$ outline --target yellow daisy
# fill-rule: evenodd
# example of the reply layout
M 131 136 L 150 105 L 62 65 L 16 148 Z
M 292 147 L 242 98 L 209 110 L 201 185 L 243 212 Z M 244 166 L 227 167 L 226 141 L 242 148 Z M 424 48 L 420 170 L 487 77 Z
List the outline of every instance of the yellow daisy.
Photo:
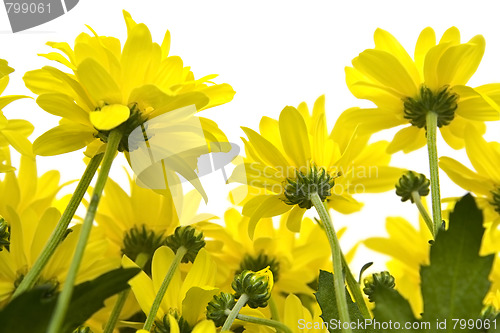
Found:
M 377 109 L 350 109 L 341 116 L 343 124 L 358 125 L 361 133 L 371 133 L 397 126 L 410 124 L 397 133 L 388 148 L 389 153 L 400 151 L 409 152 L 420 148 L 426 144 L 425 134 L 426 114 L 430 111 L 437 113 L 437 124 L 445 141 L 452 147 L 456 149 L 462 148 L 465 128 L 469 124 L 481 132 L 485 131 L 484 121 L 499 120 L 499 109 L 496 102 L 500 101 L 500 84 L 491 84 L 473 88 L 465 86 L 476 70 L 482 58 L 485 47 L 484 38 L 480 35 L 475 36 L 466 43 L 461 43 L 459 30 L 454 27 L 447 30 L 437 44 L 434 31 L 429 26 L 421 32 L 416 45 L 413 59 L 395 38 L 389 33 L 381 29 L 375 31 L 375 48 L 365 50 L 352 61 L 353 67 L 346 67 L 346 79 L 349 89 L 356 97 L 369 100 L 376 104 Z
M 202 197 L 196 192 L 192 191 L 181 197 L 183 202 L 174 202 L 171 196 L 158 194 L 151 190 L 140 187 L 135 181 L 129 178 L 130 188 L 130 196 L 114 181 L 108 178 L 96 217 L 96 221 L 104 236 L 110 243 L 110 255 L 119 258 L 124 254 L 134 261 L 141 252 L 151 258 L 157 248 L 164 244 L 165 237 L 172 234 L 178 225 L 186 225 L 211 219 L 215 216 L 208 214 L 196 214 Z M 144 269 L 149 272 L 150 260 Z
M 326 199 L 328 207 L 347 214 L 360 210 L 363 205 L 354 198 L 353 194 L 368 192 L 382 192 L 392 189 L 403 171 L 397 168 L 389 167 L 390 155 L 385 152 L 387 143 L 383 141 L 367 145 L 368 137 L 349 132 L 341 125 L 336 125 L 330 134 L 327 130 L 324 104 L 325 100 L 323 95 L 316 100 L 311 114 L 305 102 L 296 108 L 288 106 L 283 109 L 278 121 L 264 116 L 260 123 L 260 134 L 248 128 L 242 127 L 249 140 L 244 139 L 246 156 L 243 164 L 237 165 L 229 180 L 249 185 L 248 195 L 243 202 L 243 215 L 250 216 L 249 229 L 251 235 L 259 218 L 279 215 L 291 210 L 287 220 L 288 229 L 296 232 L 300 230 L 300 223 L 306 210 L 311 207 L 311 202 L 306 198 L 300 202 L 295 202 L 293 196 L 303 194 L 304 188 L 299 186 L 297 182 L 315 179 L 322 184 L 308 184 L 320 187 L 320 196 L 322 200 Z
M 27 97 L 20 95 L 8 95 L 6 96 L 0 96 L 0 148 L 2 151 L 2 159 L 0 159 L 3 163 L 0 164 L 0 172 L 12 171 L 13 168 L 10 164 L 10 158 L 6 157 L 7 153 L 5 147 L 11 146 L 24 155 L 29 156 L 33 155 L 31 142 L 26 138 L 32 133 L 34 128 L 32 124 L 26 120 L 16 119 L 8 120 L 3 114 L 2 109 L 13 101 Z M 0 59 L 0 95 L 4 92 L 9 82 L 9 74 L 13 72 L 13 68 L 9 67 L 7 61 L 3 59 Z
M 27 87 L 38 96 L 37 101 L 38 105 L 47 112 L 62 117 L 60 125 L 50 130 L 38 138 L 34 144 L 34 152 L 39 155 L 55 155 L 78 150 L 88 145 L 87 155 L 92 156 L 97 152 L 102 150 L 111 130 L 120 126 L 123 136 L 119 146 L 119 151 L 128 151 L 134 147 L 128 147 L 128 134 L 146 122 L 147 120 L 185 106 L 195 105 L 197 111 L 228 102 L 232 99 L 234 92 L 229 84 L 215 84 L 210 81 L 217 75 L 210 75 L 196 80 L 189 67 L 184 67 L 181 59 L 176 56 L 169 56 L 170 34 L 167 32 L 161 45 L 153 42 L 147 25 L 135 23 L 128 12 L 123 11 L 128 33 L 127 40 L 122 48 L 119 40 L 113 37 L 99 36 L 91 29 L 93 36 L 83 32 L 76 38 L 73 50 L 67 43 L 48 42 L 48 45 L 59 51 L 41 55 L 50 60 L 56 60 L 73 72 L 66 73 L 54 67 L 47 66 L 27 73 L 24 78 Z M 214 122 L 204 118 L 200 118 L 203 129 L 213 136 L 225 138 L 223 134 Z
M 156 316 L 155 325 L 160 327 L 185 326 L 180 330 L 184 332 L 187 328 L 192 329 L 204 319 L 207 304 L 219 290 L 215 285 L 216 265 L 207 251 L 201 249 L 186 276 L 182 277 L 180 269 L 177 269 L 163 299 Z M 156 294 L 175 256 L 170 248 L 164 246 L 155 251 L 152 264 L 152 278 L 141 272 L 129 282 L 133 292 L 144 313 L 149 313 Z M 124 256 L 123 265 L 127 267 L 136 265 L 128 257 Z

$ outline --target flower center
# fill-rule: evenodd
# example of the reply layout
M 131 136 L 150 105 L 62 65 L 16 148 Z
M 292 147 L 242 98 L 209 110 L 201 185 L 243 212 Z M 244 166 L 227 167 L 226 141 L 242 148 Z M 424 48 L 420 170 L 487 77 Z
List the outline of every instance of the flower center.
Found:
M 147 127 L 147 120 L 141 111 L 136 104 L 132 104 L 129 108 L 130 108 L 130 115 L 128 119 L 123 123 L 117 127 L 117 128 L 123 132 L 123 136 L 118 147 L 118 151 L 122 152 L 125 151 L 129 152 L 134 150 L 138 148 L 137 145 L 131 146 L 129 144 L 129 136 L 132 131 L 141 125 L 143 127 L 142 131 L 144 135 L 144 140 L 149 140 L 150 131 L 146 131 Z M 100 139 L 102 142 L 107 143 L 109 135 L 112 130 L 99 130 L 95 137 Z
M 262 252 L 257 255 L 258 256 L 246 254 L 241 263 L 240 262 L 240 267 L 236 274 L 243 272 L 244 270 L 259 271 L 267 267 L 269 267 L 272 273 L 274 278 L 274 282 L 278 281 L 280 269 L 280 262 L 276 258 L 269 256 Z
M 424 85 L 421 85 L 419 94 L 416 98 L 408 97 L 404 100 L 404 118 L 409 120 L 412 125 L 421 128 L 426 127 L 426 117 L 428 112 L 433 112 L 438 115 L 437 126 L 441 127 L 450 123 L 454 118 L 457 107 L 457 102 L 459 98 L 458 94 L 451 92 L 448 86 L 444 86 L 434 92 L 429 88 Z
M 289 205 L 299 205 L 299 207 L 308 209 L 312 207 L 312 202 L 310 199 L 310 195 L 314 193 L 318 194 L 323 202 L 327 197 L 331 195 L 331 190 L 334 185 L 334 178 L 328 174 L 324 168 L 319 168 L 315 166 L 311 166 L 307 174 L 306 174 L 301 171 L 297 170 L 295 179 L 287 178 L 286 183 L 284 187 L 285 203 Z
M 170 309 L 168 312 L 171 316 L 175 318 L 179 327 L 179 330 L 173 330 L 180 333 L 191 333 L 192 329 L 186 320 L 179 314 L 178 310 L 174 309 Z M 151 333 L 170 333 L 171 329 L 169 320 L 168 315 L 165 315 L 161 321 L 156 321 L 152 329 Z

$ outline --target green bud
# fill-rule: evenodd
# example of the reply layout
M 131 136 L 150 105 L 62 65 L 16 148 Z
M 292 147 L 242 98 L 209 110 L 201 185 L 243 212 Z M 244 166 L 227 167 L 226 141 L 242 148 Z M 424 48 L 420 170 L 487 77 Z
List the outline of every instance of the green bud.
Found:
M 384 271 L 379 273 L 375 273 L 368 277 L 364 279 L 363 284 L 364 282 L 365 288 L 364 286 L 363 291 L 368 297 L 370 302 L 374 302 L 374 297 L 378 288 L 383 287 L 387 288 L 391 288 L 391 289 L 395 287 L 395 279 L 388 271 Z
M 271 292 L 273 287 L 273 276 L 271 271 L 268 267 L 257 272 L 246 270 L 235 276 L 235 277 L 232 283 L 232 288 L 236 291 L 234 296 L 237 300 L 241 295 L 246 294 L 249 299 L 247 303 L 251 308 L 263 307 L 267 306 L 268 301 L 271 296 Z
M 428 196 L 429 192 L 430 181 L 426 177 L 425 175 L 417 173 L 413 171 L 408 171 L 400 177 L 396 186 L 396 194 L 401 197 L 401 201 L 411 200 L 412 204 L 414 201 L 412 195 L 413 192 L 417 192 L 421 196 Z
M 198 253 L 205 245 L 204 237 L 203 232 L 200 231 L 191 226 L 184 226 L 176 228 L 173 235 L 171 235 L 166 238 L 165 244 L 171 248 L 174 253 L 182 246 L 186 248 L 187 252 L 184 256 L 181 262 L 185 263 L 194 261 Z
M 214 321 L 216 327 L 222 326 L 227 318 L 226 310 L 232 310 L 232 309 L 236 303 L 233 295 L 228 293 L 221 292 L 219 295 L 215 295 L 212 300 L 208 304 L 207 308 L 207 313 L 206 318 L 210 320 Z

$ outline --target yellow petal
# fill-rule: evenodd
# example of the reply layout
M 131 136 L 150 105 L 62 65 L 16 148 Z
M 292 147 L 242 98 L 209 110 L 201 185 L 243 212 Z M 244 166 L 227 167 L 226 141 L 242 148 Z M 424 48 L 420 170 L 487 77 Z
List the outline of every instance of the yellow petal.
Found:
M 248 230 L 249 236 L 253 239 L 255 228 L 260 219 L 264 217 L 271 217 L 275 216 L 280 215 L 290 210 L 292 206 L 285 204 L 279 196 L 275 195 L 269 195 L 267 196 L 261 196 L 264 198 L 254 211 L 250 214 L 250 220 L 248 226 Z M 243 214 L 246 215 L 245 209 Z
M 415 126 L 410 126 L 405 128 L 404 128 L 397 132 L 392 141 L 387 148 L 388 153 L 392 154 L 401 150 L 406 153 L 416 150 L 426 145 L 425 131 Z
M 464 136 L 465 137 L 466 149 L 467 154 L 472 164 L 479 174 L 486 175 L 496 183 L 500 185 L 500 170 L 498 167 L 498 161 L 500 161 L 500 155 L 498 150 L 494 148 L 494 146 L 486 142 L 474 127 L 467 127 Z
M 98 110 L 90 112 L 90 121 L 93 126 L 99 130 L 111 130 L 115 128 L 124 122 L 129 118 L 130 114 L 130 109 L 126 106 L 119 104 L 113 104 L 111 105 L 107 105 Z
M 292 107 L 285 107 L 282 111 L 279 118 L 279 126 L 281 139 L 285 152 L 293 161 L 296 167 L 308 166 L 311 158 L 310 146 L 307 128 L 304 119 L 296 109 Z
M 375 44 L 375 49 L 379 49 L 387 52 L 395 56 L 404 67 L 415 83 L 418 85 L 420 84 L 420 78 L 419 73 L 413 61 L 407 52 L 397 40 L 397 39 L 388 32 L 382 29 L 378 28 L 375 32 L 374 36 Z
M 417 84 L 410 75 L 398 59 L 393 55 L 387 52 L 378 50 L 369 49 L 364 51 L 352 61 L 354 67 L 375 81 L 381 84 L 391 88 L 404 96 L 415 96 L 417 93 Z
M 286 168 L 288 164 L 286 160 L 279 150 L 274 146 L 267 140 L 256 132 L 246 127 L 242 127 L 249 140 L 250 144 L 254 147 L 254 151 L 259 154 L 262 159 L 268 164 L 278 169 Z
M 436 38 L 434 30 L 430 27 L 427 27 L 421 32 L 417 41 L 415 49 L 414 57 L 415 63 L 419 71 L 421 79 L 423 78 L 424 64 L 425 57 L 427 53 L 430 49 L 436 45 Z
M 500 108 L 498 104 L 500 100 L 500 84 L 489 84 L 474 88 L 463 86 L 457 86 L 453 87 L 453 91 L 459 94 L 460 98 L 457 107 L 456 114 L 461 116 L 467 119 L 481 121 L 492 121 L 500 119 Z
M 369 166 L 360 168 L 355 172 L 350 185 L 349 193 L 359 194 L 360 193 L 375 193 L 384 192 L 393 189 L 398 180 L 406 170 L 387 166 L 373 166 Z
M 47 156 L 51 156 L 65 153 L 81 149 L 94 140 L 94 130 L 86 126 L 84 126 L 77 124 L 79 125 L 60 125 L 51 129 L 37 138 L 33 144 L 33 152 L 38 155 Z
M 203 288 L 194 286 L 187 291 L 186 295 L 182 303 L 182 310 L 183 318 L 193 327 L 200 319 L 204 317 L 204 313 L 208 304 L 219 291 L 219 289 L 214 287 L 210 288 Z
M 154 293 L 157 293 L 170 266 L 174 259 L 175 255 L 171 249 L 166 246 L 162 246 L 155 251 L 152 263 L 152 282 L 153 280 Z M 161 309 L 164 307 L 165 309 L 174 308 L 180 309 L 182 300 L 180 299 L 181 273 L 179 268 L 177 268 L 164 296 Z M 156 317 L 161 318 L 164 316 L 160 313 Z
M 359 211 L 363 207 L 363 203 L 359 202 L 347 194 L 343 194 L 343 189 L 338 190 L 338 186 L 336 189 L 335 185 L 332 191 L 334 193 L 329 199 L 327 203 L 328 207 L 333 209 L 343 214 L 350 214 Z
M 492 182 L 485 177 L 473 172 L 469 169 L 459 162 L 451 158 L 447 157 L 441 157 L 439 160 L 439 165 L 441 169 L 445 172 L 452 181 L 464 189 L 481 195 L 488 196 L 490 195 L 493 188 Z
M 112 104 L 119 104 L 123 103 L 122 93 L 117 84 L 108 72 L 98 63 L 94 59 L 88 58 L 79 63 L 76 73 L 79 80 L 86 89 L 94 101 L 94 105 L 101 105 L 101 103 Z
M 54 115 L 70 119 L 70 120 L 86 125 L 90 125 L 88 112 L 87 112 L 75 103 L 73 99 L 65 94 L 57 93 L 46 93 L 39 96 L 36 101 L 39 106 L 44 110 Z
M 438 84 L 442 86 L 447 85 L 465 85 L 473 74 L 474 74 L 478 67 L 484 53 L 485 43 L 483 36 L 477 36 L 472 39 L 470 43 L 453 46 L 447 49 L 440 58 L 437 68 L 439 80 Z
M 307 210 L 303 208 L 301 208 L 297 205 L 292 208 L 292 209 L 289 214 L 286 221 L 287 229 L 293 232 L 300 232 L 302 219 L 304 214 Z
M 440 44 L 443 43 L 447 43 L 456 44 L 460 43 L 460 33 L 457 27 L 451 27 L 445 31 L 442 37 L 439 42 Z
M 203 320 L 196 325 L 193 330 L 192 333 L 215 333 L 216 331 L 215 326 L 213 321 L 209 320 Z

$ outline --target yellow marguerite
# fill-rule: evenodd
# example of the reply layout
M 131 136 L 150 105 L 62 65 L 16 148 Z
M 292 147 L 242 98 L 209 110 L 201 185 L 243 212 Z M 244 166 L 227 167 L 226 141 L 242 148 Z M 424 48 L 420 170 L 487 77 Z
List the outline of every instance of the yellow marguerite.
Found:
M 198 324 L 211 326 L 202 322 L 205 317 L 206 307 L 208 303 L 219 290 L 215 285 L 216 265 L 207 251 L 201 249 L 187 274 L 183 278 L 178 267 L 163 299 L 156 317 L 155 325 L 162 325 L 165 320 L 174 332 L 179 331 L 179 325 L 187 325 L 192 329 Z M 133 292 L 142 310 L 147 314 L 150 310 L 157 292 L 175 256 L 170 248 L 164 246 L 157 249 L 153 257 L 152 268 L 152 278 L 141 272 L 129 282 Z M 122 262 L 124 266 L 129 267 L 136 265 L 125 255 Z
M 328 184 L 322 183 L 318 187 L 331 186 L 331 191 L 324 193 L 328 207 L 347 214 L 360 210 L 363 204 L 354 199 L 353 194 L 368 192 L 382 192 L 392 189 L 403 170 L 387 166 L 391 157 L 385 152 L 387 143 L 383 142 L 367 144 L 368 138 L 346 130 L 342 125 L 337 124 L 330 134 L 327 130 L 324 95 L 316 100 L 311 114 L 306 104 L 302 103 L 296 108 L 288 106 L 283 109 L 278 121 L 264 116 L 260 123 L 260 134 L 248 128 L 242 127 L 249 140 L 244 139 L 246 155 L 244 162 L 236 167 L 229 181 L 247 184 L 250 188 L 244 187 L 249 193 L 244 201 L 243 214 L 250 217 L 249 230 L 251 234 L 260 218 L 279 215 L 291 210 L 287 220 L 288 229 L 296 232 L 300 230 L 300 223 L 305 212 L 312 205 L 306 200 L 300 204 L 291 206 L 287 193 L 287 187 L 294 182 L 311 177 L 329 179 Z M 298 188 L 290 194 L 301 194 L 302 188 Z
M 48 66 L 26 73 L 24 79 L 27 87 L 38 96 L 37 102 L 40 107 L 49 113 L 62 117 L 60 125 L 50 130 L 38 138 L 33 145 L 35 153 L 41 155 L 55 155 L 73 151 L 88 146 L 87 155 L 92 157 L 107 141 L 110 130 L 120 126 L 124 134 L 118 150 L 128 151 L 128 134 L 147 120 L 185 106 L 195 105 L 197 111 L 228 102 L 232 99 L 234 92 L 229 84 L 215 84 L 210 81 L 217 75 L 210 75 L 196 80 L 189 67 L 184 67 L 181 59 L 176 56 L 169 56 L 170 42 L 170 34 L 167 32 L 161 45 L 152 42 L 151 34 L 146 25 L 136 23 L 125 10 L 124 15 L 128 33 L 127 40 L 122 49 L 119 39 L 113 37 L 99 36 L 92 30 L 93 36 L 83 32 L 76 38 L 73 50 L 67 43 L 48 42 L 48 45 L 59 51 L 41 55 L 48 59 L 58 61 L 73 72 L 66 73 L 56 68 Z M 215 123 L 207 119 L 200 118 L 203 128 L 217 137 L 225 138 Z
M 52 171 L 38 178 L 36 174 L 36 164 L 31 158 L 24 157 L 17 178 L 13 172 L 7 173 L 5 178 L 0 184 L 0 193 L 1 197 L 0 214 L 10 226 L 10 242 L 8 250 L 0 251 L 0 303 L 8 300 L 21 280 L 36 260 L 60 218 L 59 210 L 51 206 L 59 189 L 59 175 L 57 171 Z M 61 243 L 48 263 L 42 271 L 38 281 L 39 284 L 49 283 L 57 287 L 61 286 L 65 279 L 79 235 L 80 226 L 76 224 Z M 98 276 L 110 270 L 119 266 L 119 260 L 105 257 L 107 250 L 107 244 L 105 240 L 91 235 L 76 282 L 80 283 Z
M 363 241 L 364 245 L 373 250 L 385 254 L 391 258 L 386 264 L 391 274 L 395 277 L 396 288 L 399 292 L 404 297 L 409 301 L 415 316 L 419 317 L 423 310 L 423 305 L 420 287 L 420 266 L 429 264 L 429 253 L 430 249 L 429 240 L 433 239 L 431 234 L 424 221 L 420 217 L 419 222 L 419 230 L 415 229 L 409 222 L 402 218 L 398 217 L 388 217 L 386 221 L 386 226 L 388 237 L 372 237 Z
M 2 151 L 2 156 L 0 166 L 0 172 L 12 171 L 14 169 L 10 164 L 10 159 L 8 156 L 8 150 L 6 147 L 11 146 L 25 156 L 31 156 L 33 155 L 31 142 L 26 138 L 32 133 L 34 128 L 32 124 L 26 120 L 16 119 L 8 120 L 3 114 L 2 109 L 13 101 L 27 97 L 20 95 L 8 95 L 6 96 L 0 96 L 0 148 Z M 9 74 L 15 71 L 13 68 L 9 67 L 7 61 L 3 59 L 0 59 L 0 95 L 4 92 L 9 82 Z
M 292 293 L 312 296 L 314 291 L 309 284 L 315 281 L 321 269 L 327 269 L 331 267 L 328 241 L 322 229 L 315 223 L 307 218 L 302 221 L 301 231 L 298 235 L 288 230 L 286 226 L 286 216 L 282 217 L 279 228 L 274 227 L 272 218 L 264 218 L 256 227 L 253 240 L 248 236 L 248 231 L 249 218 L 243 216 L 235 209 L 230 209 L 224 214 L 225 228 L 218 224 L 205 222 L 198 223 L 196 227 L 202 230 L 207 240 L 206 248 L 211 254 L 218 265 L 218 285 L 226 291 L 231 291 L 230 286 L 236 273 L 246 270 L 258 271 L 269 266 L 274 275 L 273 299 L 281 303 L 283 296 Z
M 376 104 L 377 109 L 350 109 L 341 116 L 343 124 L 358 125 L 361 133 L 372 133 L 395 126 L 412 124 L 398 131 L 387 150 L 392 153 L 402 150 L 407 153 L 426 145 L 425 131 L 426 115 L 429 110 L 438 113 L 438 123 L 442 136 L 449 145 L 456 149 L 462 148 L 465 128 L 468 124 L 475 127 L 480 132 L 484 133 L 485 129 L 484 121 L 499 120 L 499 109 L 496 102 L 500 101 L 500 84 L 490 84 L 474 88 L 465 86 L 476 70 L 482 58 L 485 47 L 484 38 L 479 34 L 466 43 L 460 43 L 460 32 L 455 26 L 447 30 L 437 45 L 434 31 L 429 27 L 421 32 L 416 45 L 413 59 L 395 38 L 389 32 L 377 28 L 374 36 L 375 48 L 365 50 L 352 61 L 353 67 L 346 67 L 346 80 L 349 88 L 355 97 L 369 100 Z
M 464 132 L 465 145 L 466 151 L 470 161 L 476 172 L 471 170 L 459 162 L 449 157 L 441 157 L 439 161 L 439 165 L 453 182 L 468 191 L 472 192 L 477 195 L 476 201 L 478 205 L 483 211 L 486 224 L 494 229 L 500 224 L 500 172 L 498 166 L 500 162 L 500 144 L 496 142 L 486 142 L 482 137 L 478 131 L 469 126 Z
M 99 209 L 96 215 L 96 220 L 105 237 L 110 243 L 110 255 L 121 258 L 123 253 L 133 260 L 142 252 L 150 258 L 158 247 L 162 245 L 165 237 L 172 234 L 176 227 L 208 220 L 215 216 L 208 214 L 196 214 L 202 197 L 196 192 L 192 191 L 181 197 L 183 202 L 174 202 L 171 196 L 158 194 L 151 190 L 140 187 L 135 181 L 129 178 L 130 188 L 130 196 L 114 180 L 108 179 L 104 190 L 104 194 L 100 202 Z

